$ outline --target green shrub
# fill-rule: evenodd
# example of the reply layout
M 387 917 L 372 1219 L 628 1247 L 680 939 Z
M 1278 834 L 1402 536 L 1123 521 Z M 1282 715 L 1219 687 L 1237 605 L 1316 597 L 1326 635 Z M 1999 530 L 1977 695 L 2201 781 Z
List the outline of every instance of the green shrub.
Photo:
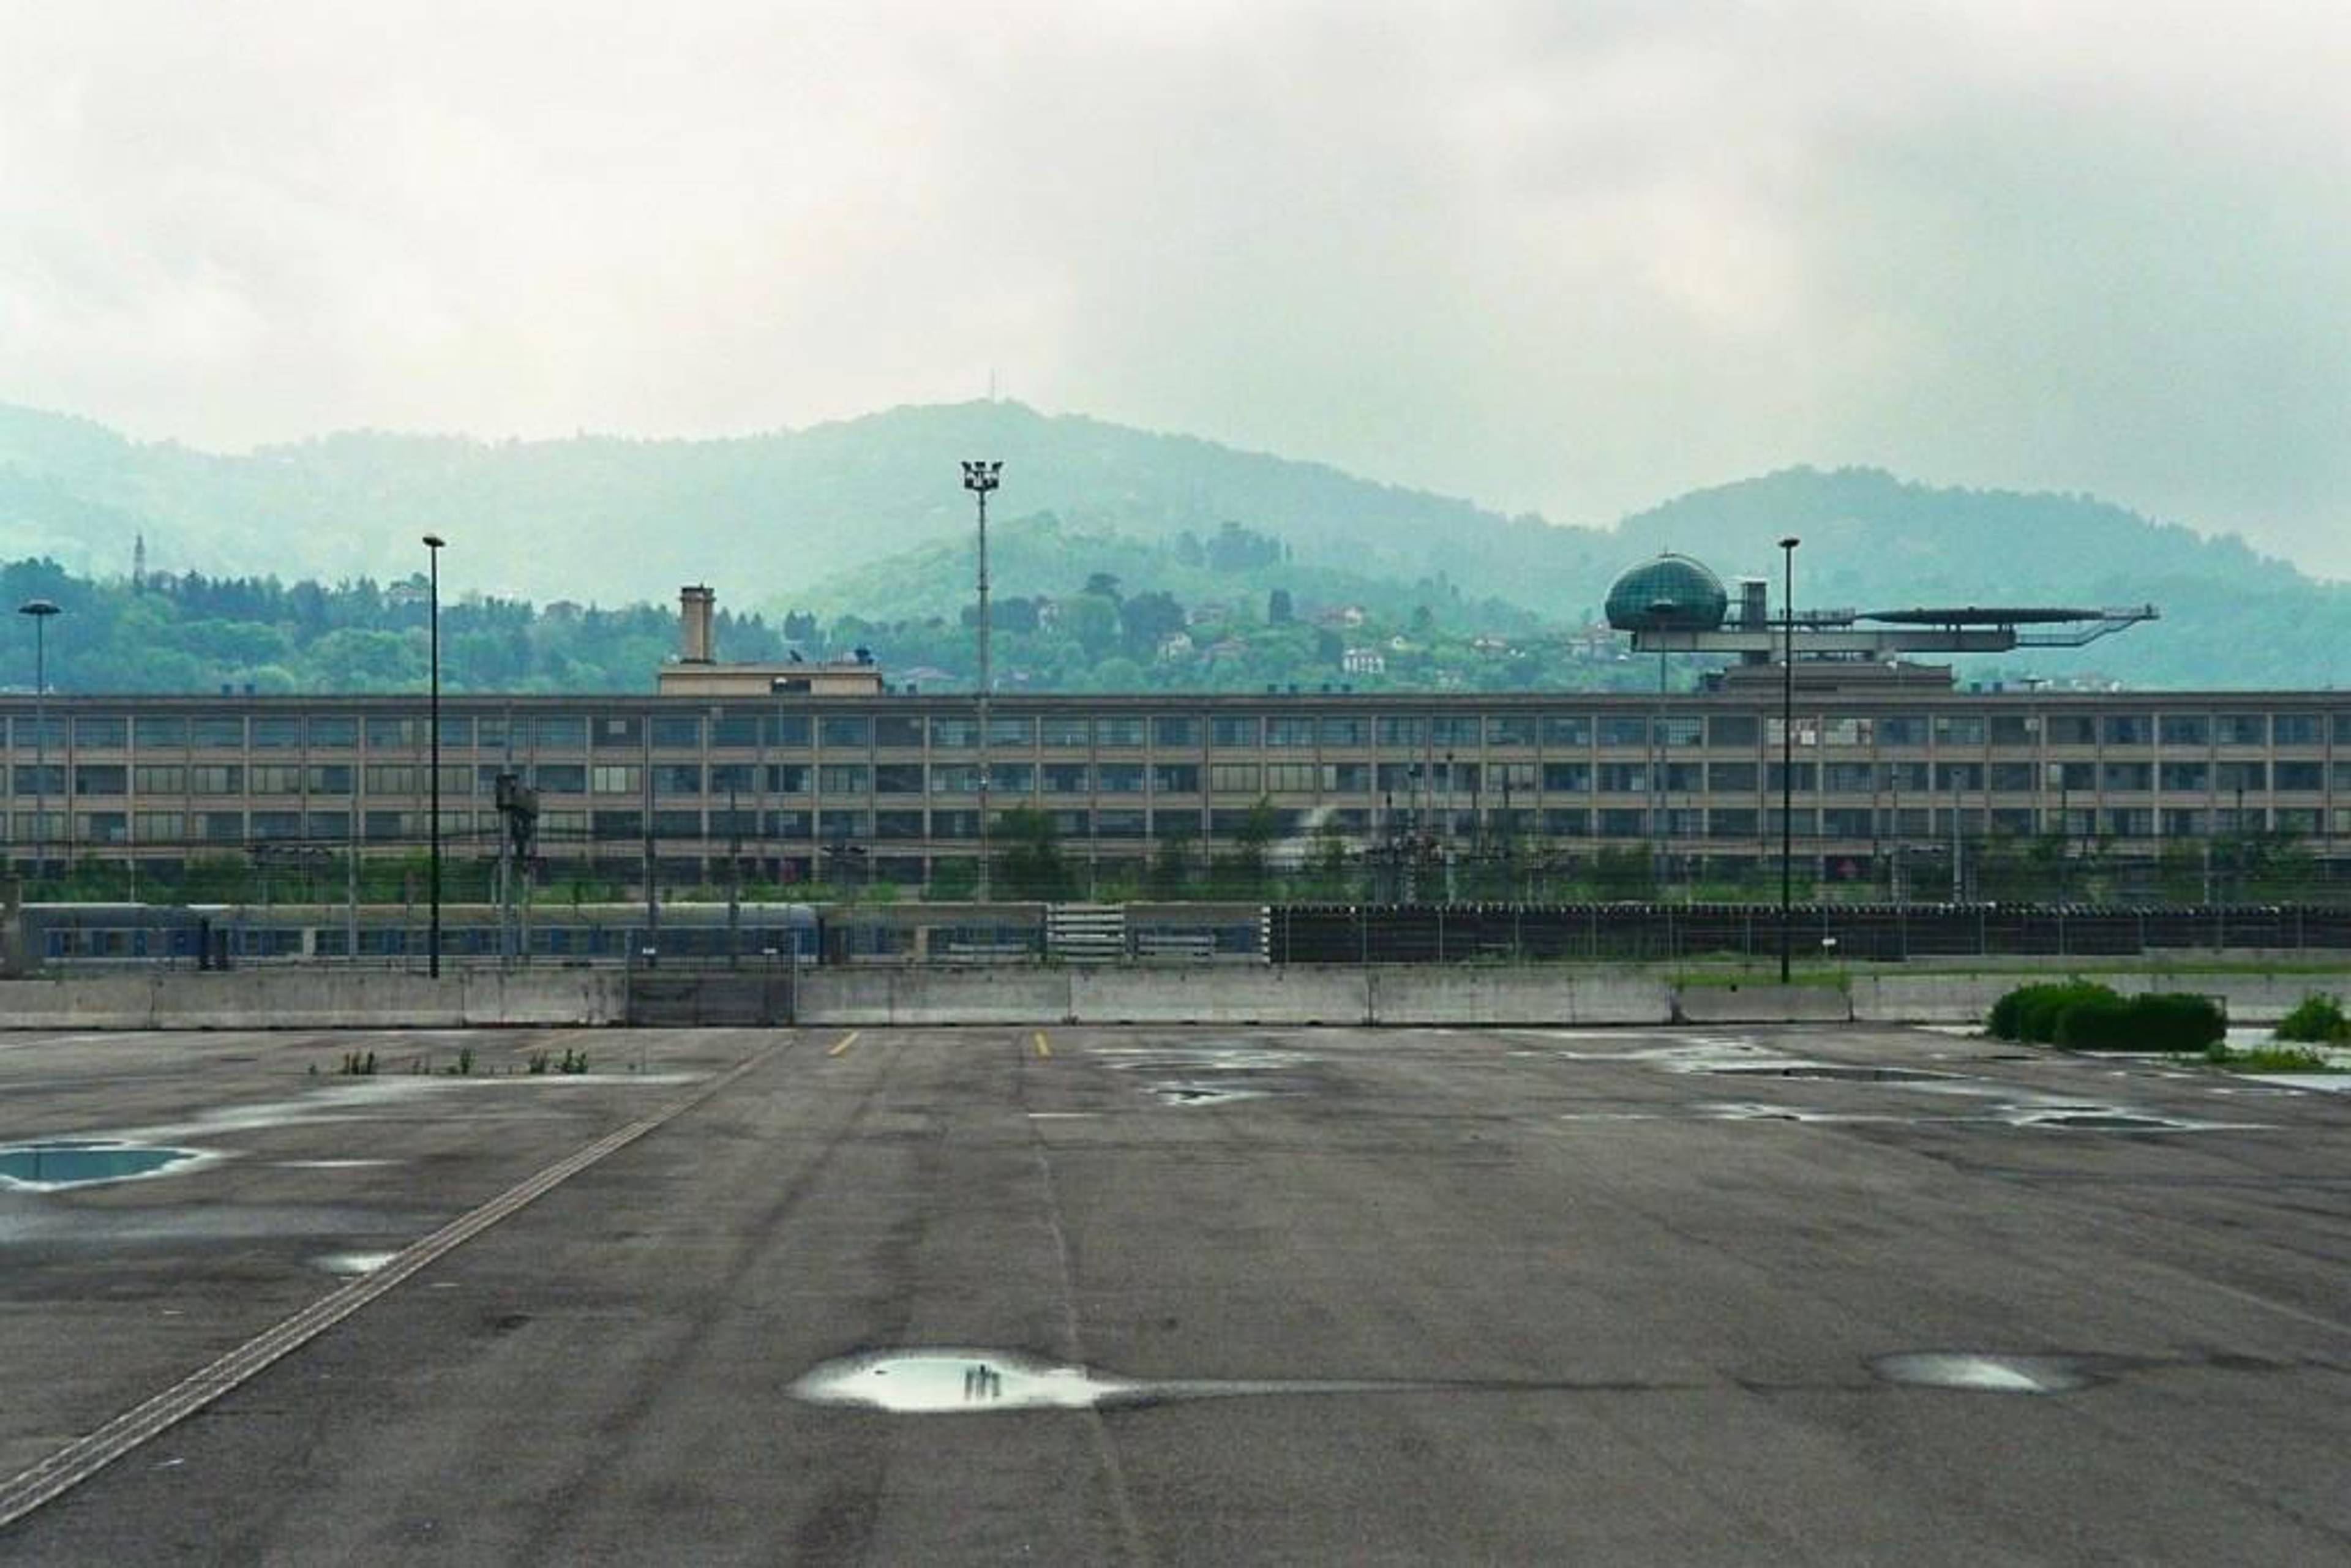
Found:
M 2227 1023 L 2224 1009 L 2209 998 L 2185 993 L 2152 993 L 2124 999 L 2109 996 L 2079 999 L 2057 1014 L 2054 1042 L 2068 1049 L 2164 1051 L 2200 1051 L 2223 1039 Z
M 2309 994 L 2275 1027 L 2274 1037 L 2281 1040 L 2309 1043 L 2329 1043 L 2351 1040 L 2351 1019 L 2347 1019 L 2340 1001 L 2330 995 Z
M 2030 984 L 2009 991 L 1993 1005 L 1989 1020 L 1990 1032 L 1999 1039 L 2044 1043 L 2056 1041 L 2058 1019 L 2070 1008 L 2086 1002 L 2120 1002 L 2122 998 L 2106 986 L 2077 980 Z

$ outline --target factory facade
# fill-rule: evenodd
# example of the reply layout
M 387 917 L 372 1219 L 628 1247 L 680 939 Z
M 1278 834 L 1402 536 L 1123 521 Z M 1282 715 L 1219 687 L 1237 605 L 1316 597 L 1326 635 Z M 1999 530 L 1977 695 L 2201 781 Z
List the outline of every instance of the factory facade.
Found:
M 2294 839 L 2325 867 L 2351 851 L 2351 696 L 2282 692 L 1973 692 L 1896 678 L 1829 679 L 1803 671 L 1784 746 L 1778 674 L 1766 669 L 1698 694 L 997 695 L 983 735 L 972 696 L 886 692 L 578 696 L 444 695 L 441 711 L 441 834 L 450 854 L 495 853 L 496 776 L 509 772 L 540 792 L 537 847 L 548 877 L 581 863 L 629 883 L 650 849 L 667 881 L 706 882 L 730 858 L 762 881 L 831 881 L 844 863 L 862 880 L 921 884 L 978 853 L 983 768 L 989 811 L 1041 811 L 1063 850 L 1119 870 L 1172 837 L 1210 852 L 1270 820 L 1280 840 L 1340 839 L 1358 856 L 1404 843 L 1443 857 L 1502 844 L 1552 857 L 1635 846 L 1726 875 L 1778 862 L 1783 822 L 1806 870 L 1833 882 L 1878 876 L 1887 856 L 2039 837 L 2125 859 L 2254 833 Z M 431 727 L 421 696 L 71 696 L 0 698 L 6 730 L 7 849 L 16 871 L 96 860 L 173 871 L 199 856 L 413 852 L 429 839 Z
M 987 839 L 1049 837 L 1097 886 L 1131 884 L 1155 855 L 1202 864 L 1245 844 L 1272 862 L 1413 867 L 1365 893 L 1423 891 L 1419 872 L 1469 862 L 1540 871 L 1628 859 L 1665 883 L 1736 883 L 1778 868 L 1783 845 L 1807 882 L 1857 883 L 1899 896 L 1975 896 L 1969 866 L 2033 844 L 2066 896 L 2065 867 L 2089 862 L 2200 870 L 2204 896 L 2238 894 L 2248 844 L 2291 845 L 2314 881 L 2351 881 L 2351 696 L 2323 692 L 2075 692 L 1959 689 L 1947 669 L 1891 656 L 1921 648 L 1991 652 L 2028 643 L 2051 622 L 2091 621 L 2093 637 L 2155 612 L 1925 611 L 1771 622 L 1752 582 L 1736 616 L 1720 584 L 1698 563 L 1668 555 L 1628 571 L 1610 593 L 1609 614 L 1639 653 L 1718 654 L 1725 662 L 1693 692 L 1559 694 L 992 695 L 893 690 L 873 658 L 732 665 L 716 658 L 708 588 L 681 591 L 681 649 L 647 695 L 444 695 L 439 705 L 438 838 L 445 857 L 478 863 L 512 843 L 514 801 L 532 800 L 534 880 L 694 887 L 741 882 L 970 888 Z M 70 867 L 116 867 L 174 877 L 197 862 L 340 864 L 415 852 L 435 838 L 433 711 L 423 695 L 267 696 L 4 696 L 6 852 L 13 871 L 51 890 Z

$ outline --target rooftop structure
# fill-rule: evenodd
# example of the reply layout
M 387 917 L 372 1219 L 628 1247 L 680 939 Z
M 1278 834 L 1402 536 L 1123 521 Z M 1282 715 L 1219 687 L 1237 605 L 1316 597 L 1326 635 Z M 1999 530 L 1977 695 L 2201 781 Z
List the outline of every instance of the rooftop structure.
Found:
M 1667 632 L 1710 633 L 1722 626 L 1729 604 L 1725 589 L 1712 571 L 1693 559 L 1667 552 L 1623 572 L 1610 588 L 1604 606 L 1607 622 L 1616 630 L 1653 633 Z
M 1790 643 L 1798 664 L 1841 661 L 1888 665 L 1922 653 L 2007 653 L 2022 647 L 2079 647 L 2159 615 L 2153 604 L 2104 610 L 2058 607 L 1924 607 L 1866 612 L 1834 608 L 1771 615 L 1764 579 L 1744 579 L 1735 616 L 1718 578 L 1700 562 L 1669 552 L 1629 569 L 1610 587 L 1604 611 L 1611 628 L 1631 632 L 1635 653 L 1722 654 L 1747 664 L 1774 664 Z
M 664 695 L 737 698 L 777 695 L 830 697 L 878 695 L 884 690 L 881 668 L 864 650 L 849 661 L 808 662 L 798 657 L 780 663 L 723 663 L 717 660 L 715 632 L 716 593 L 706 585 L 687 585 L 680 589 L 680 650 L 674 661 L 664 664 L 656 673 L 656 688 Z

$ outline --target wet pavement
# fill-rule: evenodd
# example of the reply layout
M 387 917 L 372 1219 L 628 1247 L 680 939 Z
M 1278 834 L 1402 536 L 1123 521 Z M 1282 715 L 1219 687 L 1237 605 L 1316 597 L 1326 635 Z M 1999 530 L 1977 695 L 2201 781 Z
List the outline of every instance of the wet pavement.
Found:
M 1044 1029 L 9 1036 L 0 1079 L 0 1490 L 193 1374 L 214 1403 L 133 1423 L 117 1460 L 0 1531 L 0 1561 L 1656 1562 L 2321 1561 L 2351 1556 L 2351 1503 L 2337 1462 L 2351 1431 L 2351 1101 L 2162 1062 L 2035 1054 L 1949 1033 L 1879 1029 L 1417 1031 Z M 51 1161 L 133 1155 L 152 1165 L 72 1186 Z M 528 1075 L 549 1048 L 591 1052 L 586 1077 Z M 373 1050 L 378 1077 L 336 1071 Z

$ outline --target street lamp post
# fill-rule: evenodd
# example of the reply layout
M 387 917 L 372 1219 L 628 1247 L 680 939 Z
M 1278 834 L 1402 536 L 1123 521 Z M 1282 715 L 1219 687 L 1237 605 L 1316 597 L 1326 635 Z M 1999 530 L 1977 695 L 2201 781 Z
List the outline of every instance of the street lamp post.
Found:
M 428 970 L 431 978 L 440 977 L 442 950 L 441 768 L 440 685 L 438 624 L 438 552 L 446 543 L 439 535 L 427 532 L 421 540 L 427 547 L 430 565 L 428 596 L 430 686 L 429 715 L 430 741 L 429 842 L 428 885 L 429 889 Z
M 60 613 L 60 607 L 47 599 L 34 598 L 19 605 L 19 612 L 32 618 L 36 630 L 36 811 L 34 817 L 34 879 L 37 883 L 46 872 L 46 699 L 45 631 L 47 620 Z
M 962 462 L 963 486 L 975 495 L 977 511 L 977 664 L 978 842 L 979 853 L 977 897 L 983 904 L 992 898 L 988 843 L 989 766 L 988 759 L 988 713 L 991 681 L 990 662 L 990 614 L 986 524 L 987 496 L 1000 486 L 1001 460 L 967 460 Z
M 1792 886 L 1792 714 L 1794 616 L 1792 595 L 1792 555 L 1801 539 L 1791 535 L 1777 541 L 1783 553 L 1783 612 L 1784 622 L 1782 730 L 1782 864 L 1779 954 L 1780 984 L 1790 984 Z

